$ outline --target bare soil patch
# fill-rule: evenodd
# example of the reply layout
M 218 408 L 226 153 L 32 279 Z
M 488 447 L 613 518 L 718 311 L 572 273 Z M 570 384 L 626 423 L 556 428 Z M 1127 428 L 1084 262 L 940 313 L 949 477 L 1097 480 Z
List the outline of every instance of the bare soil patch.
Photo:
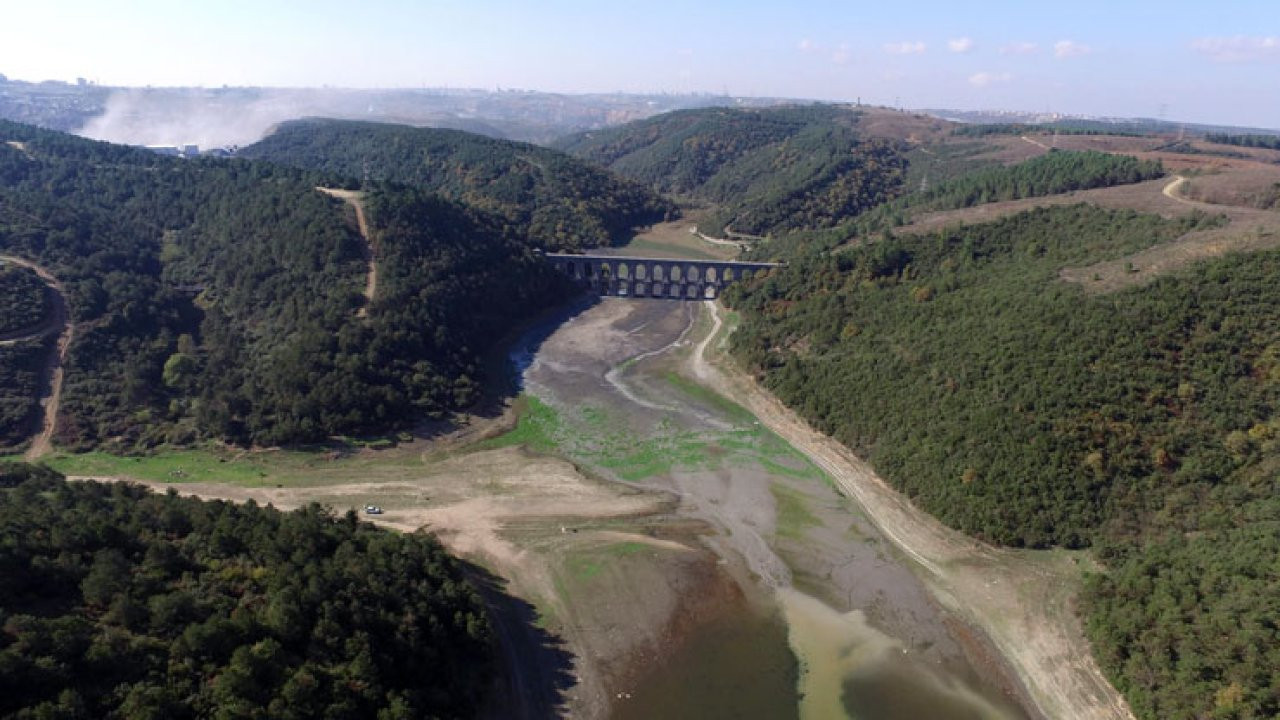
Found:
M 1271 209 L 1260 205 L 1264 199 L 1274 202 L 1276 198 L 1276 188 L 1280 183 L 1280 165 L 1242 164 L 1227 171 L 1192 176 L 1177 189 L 1181 197 L 1214 205 L 1228 205 L 1256 209 Z
M 993 136 L 985 140 L 984 144 L 989 146 L 990 150 L 976 156 L 976 159 L 993 160 L 1007 165 L 1022 162 L 1044 154 L 1049 150 L 1042 144 L 1030 142 L 1019 136 Z
M 1062 150 L 1073 150 L 1077 151 L 1090 150 L 1110 153 L 1129 154 L 1149 152 L 1160 146 L 1167 144 L 1167 140 L 1162 138 L 1121 136 L 1117 135 L 1082 135 L 1060 134 L 1055 137 L 1051 135 L 1044 136 L 1055 147 Z
M 939 141 L 949 136 L 956 124 L 932 116 L 878 107 L 860 107 L 856 109 L 861 113 L 856 125 L 860 133 L 868 136 L 901 140 L 916 144 L 926 144 Z

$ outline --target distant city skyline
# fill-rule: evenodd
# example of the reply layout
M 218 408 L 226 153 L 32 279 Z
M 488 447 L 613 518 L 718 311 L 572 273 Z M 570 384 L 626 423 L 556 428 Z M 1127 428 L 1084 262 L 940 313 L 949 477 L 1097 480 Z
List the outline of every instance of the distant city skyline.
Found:
M 557 92 L 703 93 L 865 102 L 890 106 L 1022 111 L 1136 117 L 1280 128 L 1280 13 L 1270 1 L 1216 3 L 1080 1 L 1059 8 L 1012 2 L 891 4 L 810 0 L 789 3 L 711 2 L 689 7 L 667 0 L 617 7 L 595 2 L 548 0 L 542 3 L 371 0 L 361 3 L 293 0 L 168 3 L 153 0 L 101 3 L 84 0 L 47 0 L 7 6 L 0 30 L 0 72 L 12 79 L 74 81 L 78 77 L 113 86 L 424 87 L 516 88 Z

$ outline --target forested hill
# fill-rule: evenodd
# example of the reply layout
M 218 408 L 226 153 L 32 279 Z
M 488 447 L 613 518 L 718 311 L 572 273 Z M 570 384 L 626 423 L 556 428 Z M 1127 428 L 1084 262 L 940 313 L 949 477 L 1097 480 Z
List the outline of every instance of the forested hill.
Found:
M 942 521 L 981 538 L 1015 546 L 1094 546 L 1107 571 L 1094 577 L 1083 598 L 1088 628 L 1102 665 L 1140 718 L 1275 718 L 1280 712 L 1280 455 L 1280 251 L 1215 259 L 1143 287 L 1097 296 L 1059 278 L 1059 270 L 1118 258 L 1220 221 L 1200 214 L 1174 219 L 1078 205 L 1039 209 L 992 222 L 917 236 L 891 237 L 829 253 L 799 253 L 780 272 L 733 287 L 723 297 L 743 318 L 732 348 L 785 403 L 870 460 L 885 478 Z
M 74 448 L 102 444 L 121 450 L 213 436 L 241 443 L 275 444 L 322 440 L 333 434 L 380 432 L 469 404 L 481 387 L 480 354 L 515 323 L 563 297 L 564 287 L 524 240 L 493 216 L 418 191 L 390 188 L 372 191 L 367 202 L 379 245 L 380 290 L 366 318 L 358 317 L 366 271 L 365 247 L 348 205 L 316 191 L 316 184 L 336 182 L 331 176 L 249 160 L 181 160 L 6 122 L 0 124 L 0 251 L 38 262 L 62 281 L 76 329 L 66 366 L 57 443 Z M 4 378 L 23 382 L 27 408 L 35 403 L 42 351 L 6 348 Z M 30 429 L 30 414 L 19 412 L 6 392 L 1 437 L 11 441 Z
M 240 151 L 240 155 L 290 166 L 339 174 L 353 179 L 395 183 L 433 192 L 503 218 L 541 248 L 571 250 L 605 245 L 624 238 L 632 228 L 657 222 L 675 213 L 675 206 L 646 187 L 619 178 L 557 151 L 523 143 L 485 137 L 461 131 L 355 121 L 314 119 L 286 122 L 261 142 Z
M 0 463 L 0 525 L 6 529 L 0 553 L 0 716 L 11 718 L 274 718 L 282 720 L 321 718 L 391 719 L 474 717 L 493 676 L 494 656 L 490 627 L 478 597 L 459 565 L 429 535 L 392 533 L 358 521 L 353 511 L 339 518 L 317 505 L 288 513 L 250 503 L 207 502 L 126 484 L 70 483 L 48 470 Z
M 709 201 L 723 209 L 702 226 L 704 232 L 719 233 L 727 223 L 737 232 L 762 234 L 832 226 L 890 198 L 899 190 L 906 165 L 899 142 L 865 137 L 859 131 L 859 112 L 831 106 L 813 106 L 756 110 L 717 108 L 673 112 L 614 128 L 578 134 L 559 141 L 555 147 L 671 194 Z
M 1158 178 L 1166 174 L 1160 160 L 1140 160 L 1132 156 L 1094 151 L 1066 151 L 1055 150 L 1019 163 L 982 167 L 938 183 L 927 189 L 906 195 L 877 207 L 843 228 L 863 237 L 904 224 L 911 217 L 925 212 L 960 209 L 990 203 L 1034 197 L 1045 197 L 1074 191 L 1136 183 Z

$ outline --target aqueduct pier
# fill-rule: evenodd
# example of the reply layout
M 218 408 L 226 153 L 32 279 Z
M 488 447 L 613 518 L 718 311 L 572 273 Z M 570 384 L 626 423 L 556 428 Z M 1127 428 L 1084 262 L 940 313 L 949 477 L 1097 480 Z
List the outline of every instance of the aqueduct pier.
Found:
M 608 255 L 545 253 L 545 257 L 557 269 L 581 284 L 602 295 L 630 297 L 648 297 L 696 300 L 713 299 L 732 282 L 783 265 L 776 263 L 637 257 Z

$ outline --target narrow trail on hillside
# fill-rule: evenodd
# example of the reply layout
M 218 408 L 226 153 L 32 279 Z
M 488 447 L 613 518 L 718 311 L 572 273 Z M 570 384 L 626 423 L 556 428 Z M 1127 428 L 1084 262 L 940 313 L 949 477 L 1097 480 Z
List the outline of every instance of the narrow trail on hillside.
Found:
M 1074 557 L 1058 551 L 1017 551 L 989 546 L 947 527 L 915 506 L 878 476 L 868 464 L 832 438 L 818 432 L 723 355 L 720 309 L 715 302 L 705 303 L 714 320 L 711 334 L 699 342 L 690 358 L 692 374 L 716 391 L 745 405 L 764 425 L 787 441 L 825 471 L 847 495 L 856 501 L 885 536 L 923 569 L 922 576 L 941 604 L 984 631 L 1015 671 L 1038 708 L 1046 717 L 1085 720 L 1129 720 L 1133 717 L 1123 699 L 1102 674 L 1094 660 L 1075 608 L 1081 573 Z
M 34 329 L 16 331 L 28 334 L 17 336 L 11 333 L 0 340 L 0 344 L 10 344 L 44 337 L 61 328 L 54 351 L 50 354 L 44 370 L 44 383 L 50 390 L 40 398 L 41 414 L 40 430 L 32 439 L 31 444 L 25 455 L 25 460 L 36 460 L 52 451 L 52 438 L 56 430 L 57 420 L 61 399 L 65 360 L 74 332 L 74 327 L 66 304 L 65 293 L 62 283 L 45 268 L 19 257 L 0 254 L 0 260 L 33 270 L 53 292 L 49 318 Z
M 1215 204 L 1190 199 L 1180 194 L 1178 189 L 1188 182 L 1188 178 L 1182 175 L 1177 175 L 1171 181 L 1162 188 L 1162 194 L 1167 197 L 1179 203 L 1209 212 L 1214 212 L 1221 211 L 1223 207 Z
M 1052 149 L 1051 147 L 1039 141 L 1033 139 L 1025 135 L 1019 136 L 1024 141 L 1044 150 L 1048 151 Z
M 365 254 L 368 267 L 364 295 L 367 303 L 356 312 L 358 317 L 367 317 L 368 309 L 376 294 L 378 282 L 378 272 L 376 258 L 376 248 L 367 221 L 364 206 L 364 196 L 363 192 L 332 188 L 316 187 L 317 190 L 329 196 L 341 199 L 348 203 L 355 211 L 359 231 L 365 242 Z

